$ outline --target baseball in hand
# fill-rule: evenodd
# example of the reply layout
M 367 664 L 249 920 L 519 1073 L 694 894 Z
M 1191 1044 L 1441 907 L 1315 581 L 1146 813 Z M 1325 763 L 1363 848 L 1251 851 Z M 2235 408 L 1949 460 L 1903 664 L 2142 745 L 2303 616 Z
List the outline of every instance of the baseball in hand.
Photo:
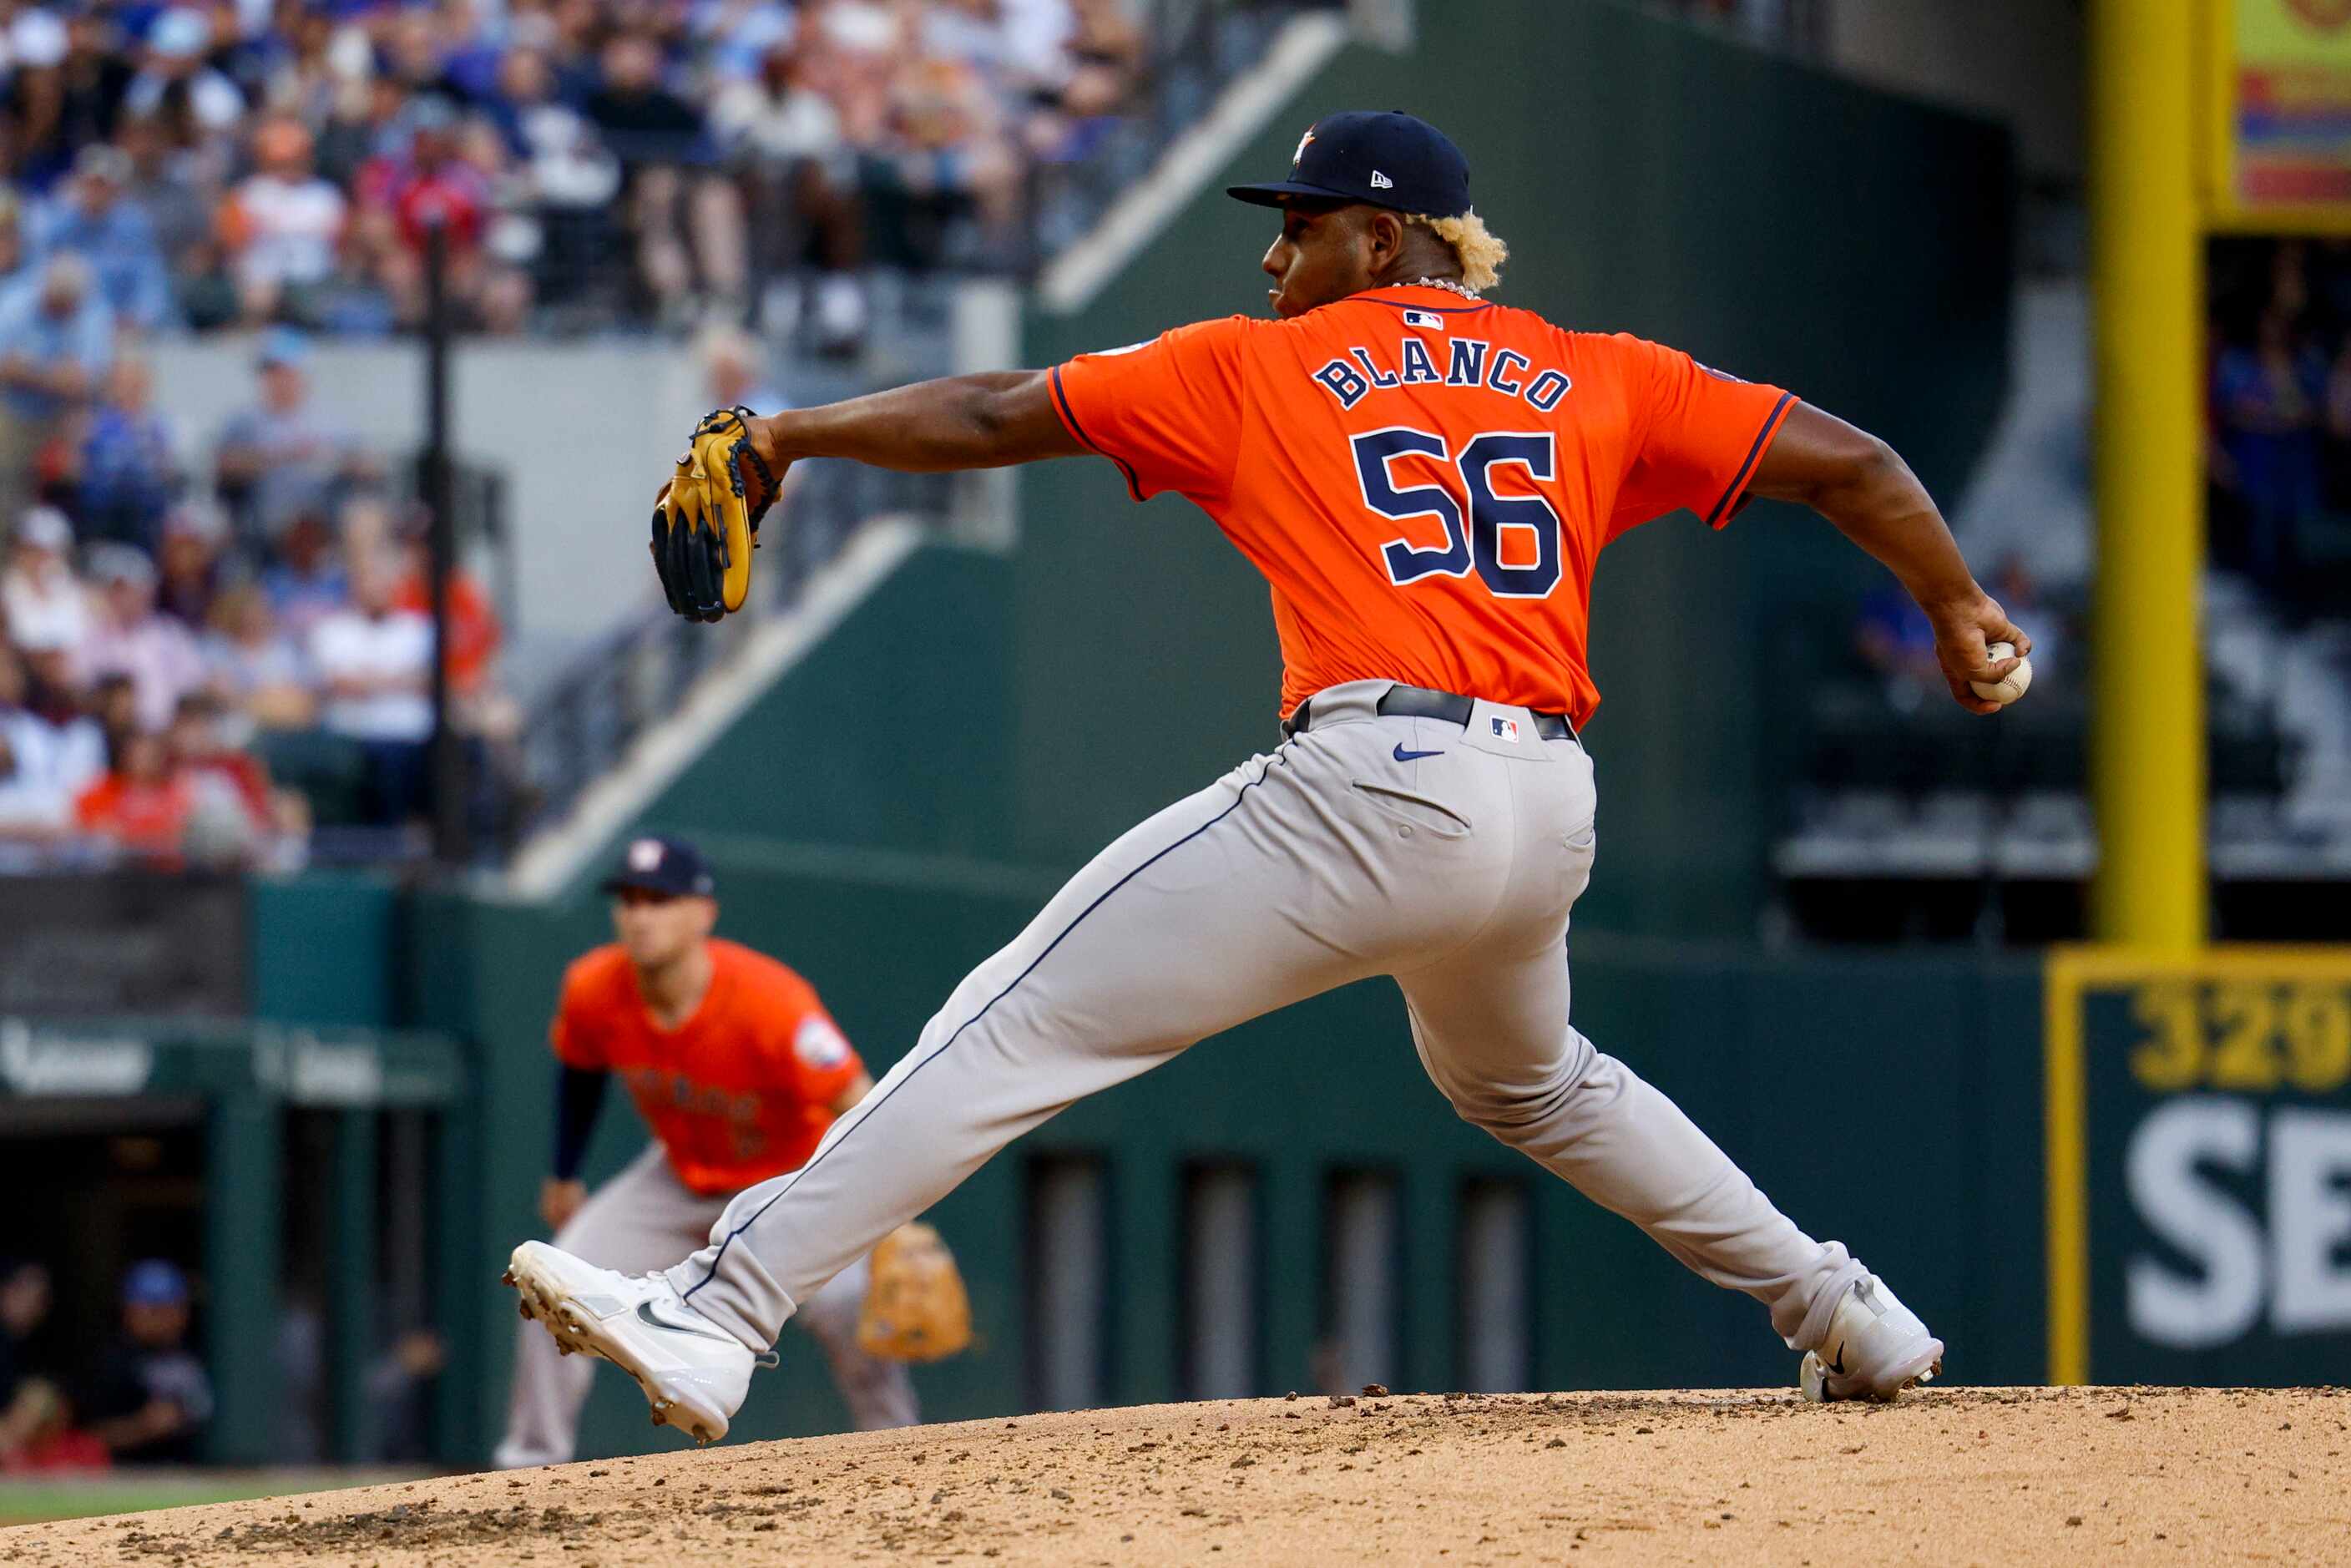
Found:
M 2023 659 L 2002 679 L 1993 684 L 1970 680 L 1970 685 L 1979 697 L 2006 706 L 2014 703 L 2029 690 L 2033 673 L 2028 657 Z M 2016 651 L 2012 643 L 1998 642 L 1988 645 L 1986 652 L 1990 662 L 1995 664 L 2015 656 Z

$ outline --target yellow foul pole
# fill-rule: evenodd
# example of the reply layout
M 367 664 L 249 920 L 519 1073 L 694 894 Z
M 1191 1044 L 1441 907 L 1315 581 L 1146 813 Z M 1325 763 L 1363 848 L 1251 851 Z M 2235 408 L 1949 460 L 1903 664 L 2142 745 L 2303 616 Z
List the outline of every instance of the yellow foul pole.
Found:
M 2205 778 L 2199 585 L 2204 543 L 2201 484 L 2201 247 L 2196 183 L 2198 66 L 2208 38 L 2197 0 L 2091 0 L 2088 128 L 2095 340 L 2096 558 L 2093 605 L 2091 776 L 2101 851 L 2090 912 L 2096 938 L 2175 951 L 2206 939 Z

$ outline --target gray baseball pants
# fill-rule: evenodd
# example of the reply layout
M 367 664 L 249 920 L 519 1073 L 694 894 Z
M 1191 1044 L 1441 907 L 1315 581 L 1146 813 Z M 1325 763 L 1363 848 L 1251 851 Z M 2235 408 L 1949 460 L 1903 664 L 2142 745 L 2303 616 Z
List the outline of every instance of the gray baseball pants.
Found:
M 1792 1349 L 1817 1346 L 1844 1289 L 1863 1275 L 1842 1245 L 1806 1237 L 1668 1099 L 1572 1028 L 1565 940 L 1571 907 L 1587 883 L 1595 849 L 1593 765 L 1575 740 L 1539 740 L 1528 711 L 1478 702 L 1467 726 L 1375 713 L 1391 682 L 1355 682 L 1314 695 L 1311 728 L 1131 830 L 1078 873 L 1019 937 L 971 973 L 873 1092 L 838 1122 L 801 1169 L 744 1191 L 726 1207 L 703 1250 L 666 1272 L 698 1312 L 762 1351 L 795 1310 L 893 1228 L 936 1202 L 1006 1145 L 1074 1102 L 1145 1071 L 1208 1035 L 1341 985 L 1384 973 L 1402 987 L 1420 1061 L 1460 1114 L 1636 1225 L 1706 1280 L 1757 1297 Z
M 711 1230 L 728 1200 L 697 1194 L 679 1183 L 657 1141 L 609 1182 L 597 1188 L 553 1239 L 557 1247 L 591 1262 L 632 1274 L 658 1268 Z M 592 1357 L 560 1355 L 553 1337 L 528 1321 L 519 1324 L 507 1431 L 493 1456 L 496 1466 L 507 1469 L 569 1462 L 574 1456 L 579 1416 L 594 1378 Z M 867 1258 L 860 1252 L 807 1301 L 798 1319 L 824 1349 L 835 1383 L 859 1430 L 907 1426 L 920 1419 L 915 1394 L 905 1364 L 868 1354 L 857 1344 L 857 1321 L 868 1283 Z

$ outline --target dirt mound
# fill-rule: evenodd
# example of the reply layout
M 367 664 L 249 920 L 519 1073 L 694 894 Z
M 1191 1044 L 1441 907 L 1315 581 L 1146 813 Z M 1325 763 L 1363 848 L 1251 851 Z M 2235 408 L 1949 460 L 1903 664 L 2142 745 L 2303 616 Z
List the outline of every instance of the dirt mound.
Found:
M 38 1568 L 99 1563 L 196 1568 L 252 1562 L 463 1568 L 632 1568 L 654 1563 L 757 1565 L 873 1562 L 989 1564 L 1279 1563 L 1752 1563 L 2341 1561 L 2351 1534 L 2351 1394 L 2339 1391 L 2118 1389 L 1943 1389 L 1887 1407 L 1809 1406 L 1781 1392 L 1485 1396 L 1384 1395 L 1155 1406 L 934 1427 L 430 1480 L 0 1531 L 0 1563 Z

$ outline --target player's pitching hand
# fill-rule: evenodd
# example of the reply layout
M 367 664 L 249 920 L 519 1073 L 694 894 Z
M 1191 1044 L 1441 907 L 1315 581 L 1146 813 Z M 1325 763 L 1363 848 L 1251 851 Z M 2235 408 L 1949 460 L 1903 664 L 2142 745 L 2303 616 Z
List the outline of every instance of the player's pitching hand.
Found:
M 2005 705 L 1980 695 L 1972 688 L 1973 682 L 1993 686 L 2013 672 L 2032 650 L 2032 639 L 2010 621 L 2002 606 L 1987 595 L 1979 595 L 1972 602 L 1928 612 L 1935 630 L 1937 656 L 1955 702 L 1979 715 L 1996 713 Z M 1994 659 L 1987 652 L 1992 643 L 2008 643 L 2014 649 L 2014 656 Z
M 657 494 L 652 516 L 651 551 L 670 608 L 685 619 L 714 622 L 742 608 L 747 597 L 752 559 L 760 523 L 780 491 L 783 467 L 769 464 L 757 449 L 750 410 L 740 407 L 716 411 L 698 423 L 670 478 Z
M 539 1201 L 539 1215 L 552 1232 L 559 1232 L 579 1211 L 586 1200 L 587 1189 L 584 1183 L 577 1179 L 566 1180 L 549 1176 L 543 1183 Z

